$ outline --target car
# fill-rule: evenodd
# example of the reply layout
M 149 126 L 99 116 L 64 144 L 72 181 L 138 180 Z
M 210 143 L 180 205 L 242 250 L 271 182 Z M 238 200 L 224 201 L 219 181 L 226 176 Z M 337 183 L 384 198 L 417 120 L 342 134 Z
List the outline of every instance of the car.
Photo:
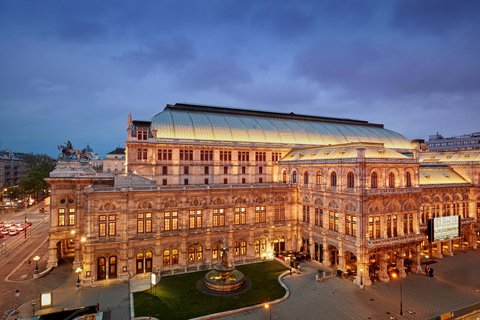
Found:
M 9 231 L 9 235 L 16 235 L 20 233 L 16 228 L 11 228 Z
M 3 228 L 1 231 L 2 234 L 5 235 L 7 234 L 8 236 L 9 232 L 9 228 Z
M 0 233 L 0 239 L 4 237 L 4 234 L 2 233 Z

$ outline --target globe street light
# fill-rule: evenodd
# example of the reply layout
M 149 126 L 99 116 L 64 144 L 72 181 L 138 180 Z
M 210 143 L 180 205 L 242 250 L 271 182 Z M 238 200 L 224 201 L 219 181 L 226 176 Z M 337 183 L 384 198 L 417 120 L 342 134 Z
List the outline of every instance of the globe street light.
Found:
M 269 311 L 269 320 L 271 320 L 271 308 L 270 303 L 265 303 L 264 306 L 265 309 Z
M 400 315 L 403 316 L 403 299 L 402 286 L 402 282 L 399 276 L 395 271 L 393 274 L 392 272 L 392 278 L 394 279 L 399 278 L 400 294 Z
M 40 257 L 38 256 L 36 256 L 32 259 L 35 261 L 35 265 L 34 274 L 38 274 L 38 262 L 40 259 Z
M 77 273 L 77 280 L 76 284 L 77 288 L 80 287 L 80 273 L 82 272 L 82 268 L 80 267 L 78 267 L 75 272 Z

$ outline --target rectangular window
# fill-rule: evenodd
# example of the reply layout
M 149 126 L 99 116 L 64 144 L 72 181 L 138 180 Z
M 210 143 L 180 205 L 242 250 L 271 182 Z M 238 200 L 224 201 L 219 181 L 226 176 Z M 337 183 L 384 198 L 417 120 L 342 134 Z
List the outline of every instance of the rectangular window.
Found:
M 138 213 L 137 216 L 137 233 L 151 233 L 152 231 L 152 214 L 150 213 Z
M 380 237 L 380 217 L 376 216 L 374 219 L 375 239 Z M 396 236 L 396 228 L 395 223 L 394 226 L 395 230 L 394 232 L 394 236 Z M 396 222 L 396 216 L 394 216 L 395 220 L 394 219 L 394 223 Z
M 265 162 L 266 160 L 266 152 L 258 152 L 258 150 L 255 154 L 255 158 L 256 162 Z
M 266 207 L 264 206 L 256 206 L 255 209 L 255 223 L 265 223 L 266 221 Z
M 209 184 L 209 179 L 207 178 L 204 179 L 204 184 L 207 185 Z
M 147 148 L 138 148 L 137 151 L 137 160 L 147 160 Z
M 200 161 L 213 161 L 213 150 L 200 150 Z
M 209 173 L 209 168 L 210 167 L 206 166 L 204 168 L 204 174 L 208 175 Z
M 246 179 L 244 178 L 242 178 L 241 182 L 242 180 L 242 184 L 245 184 L 246 183 Z
M 183 169 L 183 173 L 185 174 L 189 174 L 189 167 L 188 166 L 184 166 Z
M 200 210 L 190 210 L 189 215 L 189 229 L 198 229 L 202 228 L 202 211 Z
M 172 150 L 170 149 L 159 149 L 158 152 L 158 160 L 165 161 L 172 160 Z
M 213 227 L 218 227 L 225 226 L 225 209 L 221 208 L 222 209 L 213 209 Z
M 232 159 L 232 152 L 230 151 L 220 151 L 220 161 L 231 161 Z
M 145 128 L 138 128 L 137 131 L 137 139 L 140 140 L 147 140 L 148 134 L 148 130 Z
M 58 226 L 65 226 L 65 209 L 63 208 L 59 209 L 58 210 Z
M 226 166 L 223 167 L 223 172 L 224 174 L 228 174 L 228 167 Z
M 68 221 L 68 225 L 70 226 L 74 226 L 75 224 L 75 210 L 74 208 L 70 208 L 69 210 Z
M 166 166 L 162 166 L 162 173 L 163 175 L 167 175 L 168 173 L 168 167 Z
M 188 179 L 184 179 L 184 185 L 188 185 L 189 183 Z
M 234 224 L 239 225 L 245 225 L 246 223 L 246 208 L 244 207 L 237 207 L 236 209 L 235 207 L 234 218 Z
M 261 174 L 263 174 L 263 167 L 259 167 L 258 169 L 258 173 Z
M 272 152 L 272 162 L 275 162 L 279 160 L 280 158 L 281 160 L 281 153 L 276 152 Z
M 178 212 L 174 211 L 172 212 L 165 212 L 164 215 L 164 229 L 165 231 L 178 230 Z
M 356 216 L 350 214 L 346 214 L 345 219 L 345 233 L 350 236 L 356 237 L 356 229 L 357 231 L 356 224 L 357 220 Z
M 193 161 L 193 150 L 186 149 L 182 149 L 181 151 L 180 149 L 180 160 L 183 161 Z
M 228 179 L 226 178 L 224 178 L 224 184 L 228 184 Z
M 109 218 L 108 229 L 108 235 L 111 236 L 115 236 L 116 234 L 116 216 L 114 215 L 109 215 L 108 220 Z
M 105 237 L 107 233 L 106 230 L 106 224 L 107 216 L 105 215 L 100 215 L 99 218 L 99 236 L 101 237 Z
M 167 179 L 163 179 L 162 181 L 162 185 L 167 185 Z
M 137 233 L 144 233 L 144 215 L 143 213 L 139 213 L 138 215 L 137 213 Z
M 238 161 L 241 161 L 246 162 L 244 161 L 249 161 L 249 152 L 247 151 L 239 151 L 238 154 Z
M 259 183 L 263 183 L 263 178 L 259 178 L 259 182 L 258 180 Z
M 242 166 L 241 168 L 241 172 L 242 174 L 246 174 L 246 167 Z
M 302 213 L 302 221 L 305 222 L 309 223 L 310 221 L 310 207 L 308 206 L 303 206 L 302 211 L 303 215 Z
M 281 221 L 285 221 L 285 206 L 283 205 L 279 205 L 281 206 L 276 206 L 274 210 L 274 221 L 276 222 Z

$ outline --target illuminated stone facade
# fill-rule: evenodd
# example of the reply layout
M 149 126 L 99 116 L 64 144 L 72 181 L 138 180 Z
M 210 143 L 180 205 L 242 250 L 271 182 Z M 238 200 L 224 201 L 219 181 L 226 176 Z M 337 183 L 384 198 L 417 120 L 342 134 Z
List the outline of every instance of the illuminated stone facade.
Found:
M 455 247 L 467 246 L 477 248 L 476 224 L 480 215 L 480 158 L 472 154 L 468 160 L 447 166 L 449 159 L 420 152 L 418 146 L 381 125 L 360 121 L 188 105 L 173 105 L 168 107 L 149 121 L 128 121 L 126 148 L 126 173 L 114 175 L 95 173 L 89 165 L 76 162 L 61 162 L 48 180 L 52 187 L 50 250 L 50 266 L 56 266 L 59 256 L 68 252 L 75 254 L 74 269 L 81 267 L 82 285 L 90 285 L 99 281 L 128 278 L 153 272 L 168 274 L 209 268 L 220 259 L 219 248 L 225 245 L 230 249 L 229 262 L 239 264 L 299 251 L 326 266 L 349 273 L 357 284 L 368 285 L 376 279 L 388 282 L 390 270 L 397 269 L 403 277 L 407 269 L 419 273 L 422 255 L 452 254 Z M 428 218 L 459 213 L 462 217 L 462 237 L 432 245 L 426 241 L 426 222 Z

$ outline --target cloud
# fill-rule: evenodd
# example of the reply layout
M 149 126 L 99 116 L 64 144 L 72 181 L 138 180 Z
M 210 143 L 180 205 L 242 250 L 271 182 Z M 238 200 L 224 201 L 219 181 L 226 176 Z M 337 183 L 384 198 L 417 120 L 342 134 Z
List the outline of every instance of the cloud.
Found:
M 393 7 L 392 22 L 392 26 L 409 33 L 429 33 L 441 35 L 454 32 L 462 31 L 463 29 L 473 27 L 478 28 L 478 19 L 480 12 L 480 2 L 476 0 L 464 0 L 460 1 L 440 0 L 397 0 Z
M 77 42 L 88 42 L 105 38 L 107 34 L 107 28 L 104 24 L 94 21 L 73 20 L 69 20 L 59 25 L 57 30 L 58 34 L 63 40 Z
M 195 49 L 191 41 L 184 37 L 173 37 L 145 44 L 141 48 L 129 51 L 119 57 L 114 58 L 114 60 L 126 63 L 142 73 L 148 73 L 154 71 L 151 69 L 157 66 L 161 66 L 167 70 L 178 70 L 196 58 L 196 54 Z
M 69 90 L 67 85 L 63 84 L 56 84 L 46 79 L 40 78 L 35 78 L 30 81 L 30 85 L 34 87 L 38 92 L 45 93 L 61 93 L 68 92 Z

